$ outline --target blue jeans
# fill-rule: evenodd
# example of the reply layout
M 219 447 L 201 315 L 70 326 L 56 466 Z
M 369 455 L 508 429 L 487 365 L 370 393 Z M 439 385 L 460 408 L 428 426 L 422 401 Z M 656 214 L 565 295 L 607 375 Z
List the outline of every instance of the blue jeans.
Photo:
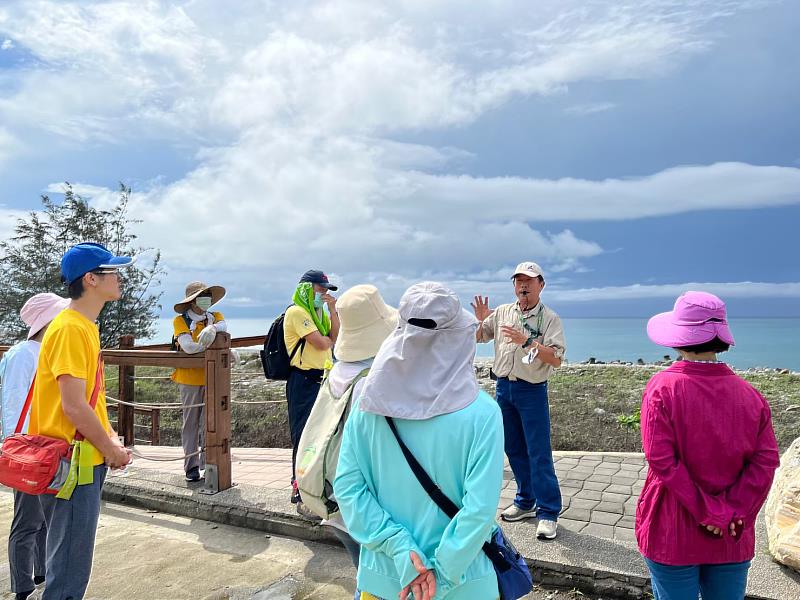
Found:
M 511 381 L 507 378 L 498 378 L 496 384 L 496 398 L 502 412 L 505 438 L 505 451 L 517 483 L 516 505 L 526 511 L 536 506 L 539 518 L 557 520 L 562 507 L 560 489 L 554 468 L 550 437 L 550 422 L 547 389 L 547 382 L 532 384 L 521 380 Z
M 675 566 L 658 563 L 645 558 L 651 577 L 653 592 L 655 600 L 697 600 L 699 593 L 705 600 L 740 600 L 744 599 L 750 561 L 736 563 Z
M 67 500 L 58 499 L 52 495 L 41 495 L 40 499 L 47 524 L 47 554 L 45 590 L 41 600 L 79 600 L 84 597 L 91 573 L 96 531 L 99 517 L 102 486 L 107 472 L 106 465 L 94 466 L 93 474 L 94 480 L 92 484 L 76 486 L 71 498 Z
M 34 576 L 43 576 L 46 572 L 46 544 L 47 530 L 40 500 L 40 496 L 30 495 L 14 489 L 14 514 L 8 540 L 8 551 L 11 586 L 12 593 L 20 593 L 35 590 Z

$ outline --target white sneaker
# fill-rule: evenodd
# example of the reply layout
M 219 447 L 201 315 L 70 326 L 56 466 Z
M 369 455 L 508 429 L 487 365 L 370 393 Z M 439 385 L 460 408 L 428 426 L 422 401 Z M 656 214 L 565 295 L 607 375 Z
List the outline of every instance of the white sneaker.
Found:
M 536 535 L 538 539 L 554 539 L 557 534 L 557 522 L 549 519 L 540 519 L 537 526 Z
M 515 504 L 514 503 L 501 513 L 501 519 L 508 522 L 519 521 L 523 519 L 536 517 L 536 508 L 528 509 L 522 509 Z

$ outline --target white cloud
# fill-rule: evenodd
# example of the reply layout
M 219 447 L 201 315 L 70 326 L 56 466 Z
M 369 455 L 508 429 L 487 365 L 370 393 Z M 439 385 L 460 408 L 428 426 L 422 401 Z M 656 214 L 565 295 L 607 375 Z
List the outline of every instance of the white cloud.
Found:
M 0 43 L 0 50 L 9 50 L 14 48 L 15 46 L 12 40 L 10 39 L 4 39 L 2 43 L 1 45 Z
M 18 146 L 18 142 L 14 136 L 4 127 L 0 127 L 0 169 L 2 169 L 4 163 L 12 154 Z
M 602 253 L 604 248 L 565 229 L 549 231 L 541 225 L 548 220 L 630 218 L 692 210 L 753 207 L 797 201 L 800 196 L 800 170 L 728 164 L 679 168 L 638 179 L 599 181 L 515 180 L 438 177 L 404 169 L 430 154 L 427 148 L 393 144 L 376 153 L 370 140 L 355 141 L 348 137 L 318 139 L 274 135 L 267 145 L 262 134 L 255 134 L 251 142 L 209 154 L 202 166 L 177 183 L 134 194 L 130 205 L 133 215 L 143 220 L 140 233 L 143 243 L 161 248 L 169 269 L 231 271 L 248 296 L 259 297 L 253 290 L 262 273 L 269 272 L 271 282 L 290 286 L 307 267 L 331 268 L 346 275 L 345 283 L 354 284 L 366 278 L 402 292 L 406 283 L 426 277 L 464 286 L 458 290 L 469 294 L 508 278 L 508 271 L 522 259 L 535 259 L 545 266 L 550 284 L 557 283 L 553 275 L 581 272 L 584 262 Z M 115 192 L 76 184 L 74 189 L 86 197 L 113 199 Z M 591 291 L 580 290 L 581 298 L 593 298 Z M 636 288 L 651 293 L 658 287 Z
M 0 239 L 7 240 L 13 235 L 15 227 L 19 219 L 23 218 L 27 216 L 27 212 L 25 211 L 14 209 L 9 209 L 0 205 Z
M 47 194 L 63 194 L 69 184 L 74 194 L 83 198 L 91 201 L 92 205 L 100 209 L 108 209 L 115 205 L 119 197 L 119 192 L 100 186 L 78 183 L 51 183 L 43 190 Z
M 4 3 L 0 11 L 0 31 L 37 59 L 37 65 L 18 73 L 13 90 L 0 96 L 0 117 L 11 139 L 30 140 L 30 133 L 52 140 L 100 145 L 166 141 L 196 157 L 196 166 L 175 182 L 137 191 L 130 210 L 145 222 L 139 230 L 143 243 L 161 248 L 172 277 L 191 279 L 202 273 L 235 278 L 236 298 L 262 298 L 268 286 L 287 286 L 309 267 L 333 268 L 355 283 L 370 278 L 394 289 L 407 280 L 428 277 L 478 287 L 484 282 L 469 273 L 499 273 L 525 258 L 537 259 L 554 273 L 580 271 L 585 261 L 604 252 L 600 245 L 560 227 L 549 232 L 546 221 L 639 218 L 709 208 L 742 208 L 788 204 L 800 200 L 800 169 L 728 163 L 679 167 L 644 177 L 606 180 L 495 178 L 454 175 L 473 158 L 464 151 L 396 142 L 409 132 L 465 126 L 513 98 L 558 93 L 568 95 L 569 86 L 584 81 L 660 77 L 712 45 L 708 24 L 751 3 L 715 0 L 677 5 L 671 0 L 616 0 L 607 2 L 495 0 L 475 10 L 456 0 L 415 0 L 392 4 L 361 0 L 227 3 L 224 13 L 216 1 L 79 3 L 35 1 Z M 75 191 L 102 207 L 113 201 L 117 193 L 88 182 L 75 183 Z M 579 115 L 612 108 L 598 103 L 566 108 Z M 64 152 L 63 144 L 37 145 L 37 153 Z
M 623 179 L 590 180 L 569 178 L 553 180 L 512 177 L 482 178 L 465 175 L 434 175 L 418 172 L 408 174 L 395 190 L 396 198 L 404 200 L 389 209 L 405 211 L 427 207 L 432 218 L 442 218 L 448 214 L 451 218 L 483 212 L 495 220 L 524 218 L 532 221 L 621 220 L 677 214 L 696 210 L 741 209 L 788 205 L 800 202 L 800 167 L 758 166 L 741 163 L 715 163 L 717 164 L 674 167 L 649 176 Z
M 602 112 L 605 112 L 613 109 L 617 106 L 615 103 L 607 102 L 602 103 L 595 103 L 572 105 L 565 108 L 563 113 L 576 116 L 585 116 Z
M 289 3 L 241 2 L 227 5 L 223 15 L 213 0 L 173 3 L 155 1 L 94 3 L 30 0 L 5 3 L 0 10 L 0 30 L 42 62 L 40 67 L 21 72 L 14 94 L 0 98 L 0 115 L 9 122 L 81 141 L 120 142 L 135 138 L 228 142 L 255 125 L 365 134 L 466 124 L 516 96 L 554 93 L 580 81 L 660 76 L 711 45 L 705 27 L 716 19 L 749 5 L 746 1 L 715 0 L 678 7 L 671 0 L 617 1 L 588 5 L 578 0 L 537 2 L 497 0 L 473 11 L 452 0 L 377 5 L 370 0 L 301 1 Z M 42 95 L 41 89 L 59 89 L 66 93 Z
M 598 288 L 564 289 L 548 290 L 549 297 L 559 302 L 590 302 L 606 300 L 628 300 L 652 298 L 675 298 L 687 291 L 704 291 L 715 294 L 723 298 L 800 298 L 800 282 L 771 283 L 765 282 L 749 282 L 693 282 L 677 284 L 648 285 L 638 284 L 626 286 L 614 286 Z

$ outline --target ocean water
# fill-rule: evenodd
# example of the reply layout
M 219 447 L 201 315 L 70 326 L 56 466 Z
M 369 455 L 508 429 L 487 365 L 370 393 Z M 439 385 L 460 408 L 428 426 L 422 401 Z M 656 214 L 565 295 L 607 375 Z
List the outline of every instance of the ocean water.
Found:
M 567 344 L 567 358 L 569 362 L 581 362 L 593 357 L 599 361 L 609 362 L 615 360 L 635 362 L 640 358 L 648 362 L 659 360 L 666 354 L 677 355 L 673 350 L 654 345 L 646 336 L 646 319 L 624 318 L 564 318 L 563 322 Z M 743 318 L 731 321 L 731 326 L 737 345 L 728 352 L 721 355 L 721 359 L 733 366 L 742 369 L 754 367 L 777 367 L 800 371 L 800 350 L 794 345 L 800 341 L 800 318 Z M 229 331 L 233 337 L 240 337 L 265 334 L 269 327 L 270 320 L 232 318 L 228 320 Z M 157 335 L 148 343 L 169 342 L 172 334 L 172 319 L 159 319 Z M 490 357 L 494 354 L 492 344 L 479 344 L 477 352 L 478 357 Z

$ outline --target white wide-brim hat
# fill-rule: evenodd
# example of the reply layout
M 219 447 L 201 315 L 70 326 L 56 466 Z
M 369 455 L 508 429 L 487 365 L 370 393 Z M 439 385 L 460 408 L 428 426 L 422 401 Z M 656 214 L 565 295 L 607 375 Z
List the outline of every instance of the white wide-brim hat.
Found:
M 374 357 L 384 341 L 398 325 L 398 313 L 396 309 L 386 305 L 377 288 L 371 285 L 357 285 L 345 291 L 335 303 L 340 322 L 340 329 L 334 349 L 336 360 L 347 362 L 356 362 Z

